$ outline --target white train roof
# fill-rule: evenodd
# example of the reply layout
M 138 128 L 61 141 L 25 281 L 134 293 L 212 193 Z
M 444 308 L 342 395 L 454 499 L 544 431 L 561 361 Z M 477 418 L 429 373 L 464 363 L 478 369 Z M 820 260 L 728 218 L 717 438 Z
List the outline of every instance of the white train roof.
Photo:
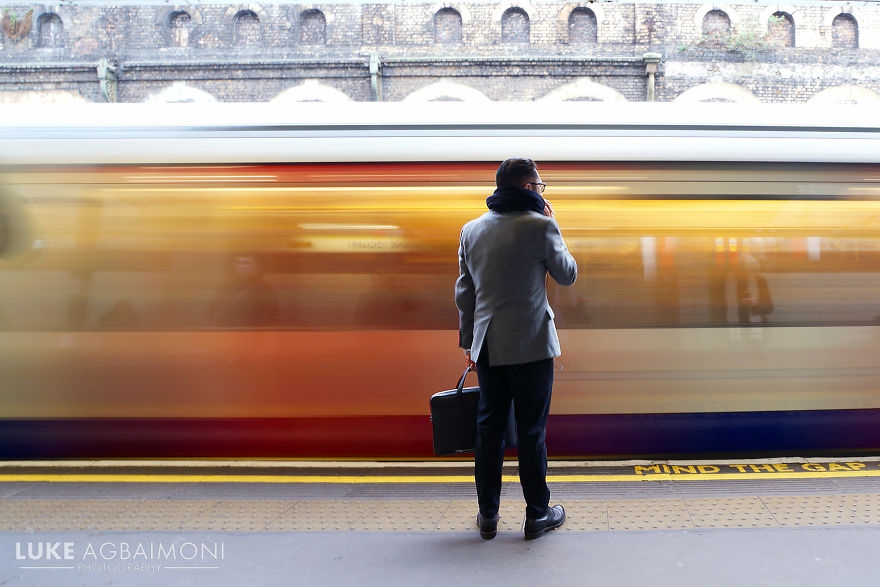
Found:
M 828 106 L 789 105 L 561 102 L 304 103 L 277 105 L 270 103 L 0 105 L 0 165 L 57 164 L 160 164 L 341 162 L 498 161 L 512 155 L 530 156 L 539 161 L 721 161 L 880 163 L 880 117 L 874 109 L 854 105 Z

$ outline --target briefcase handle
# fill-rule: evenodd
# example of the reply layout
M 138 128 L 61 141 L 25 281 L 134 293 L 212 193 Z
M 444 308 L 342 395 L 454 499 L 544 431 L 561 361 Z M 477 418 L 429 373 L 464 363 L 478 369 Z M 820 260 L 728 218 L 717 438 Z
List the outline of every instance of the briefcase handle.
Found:
M 457 392 L 456 396 L 460 398 L 463 392 L 464 383 L 467 375 L 470 371 L 473 371 L 473 369 L 469 364 L 466 368 L 457 385 Z

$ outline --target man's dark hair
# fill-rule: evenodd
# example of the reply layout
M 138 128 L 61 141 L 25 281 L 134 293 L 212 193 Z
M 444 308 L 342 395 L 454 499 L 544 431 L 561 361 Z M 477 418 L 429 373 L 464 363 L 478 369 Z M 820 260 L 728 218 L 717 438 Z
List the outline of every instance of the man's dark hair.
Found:
M 501 163 L 496 173 L 496 187 L 520 187 L 537 176 L 537 168 L 535 163 L 532 159 L 526 158 L 509 158 Z

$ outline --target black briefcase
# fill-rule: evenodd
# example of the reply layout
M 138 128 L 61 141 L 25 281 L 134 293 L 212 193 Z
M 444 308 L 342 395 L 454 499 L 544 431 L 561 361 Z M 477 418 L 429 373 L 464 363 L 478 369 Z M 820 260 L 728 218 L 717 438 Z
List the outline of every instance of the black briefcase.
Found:
M 475 447 L 477 420 L 477 410 L 480 392 L 480 387 L 464 387 L 465 378 L 472 368 L 468 367 L 460 378 L 456 389 L 438 392 L 431 396 L 430 401 L 431 420 L 433 431 L 433 446 L 435 455 L 442 456 L 474 452 Z M 507 449 L 516 445 L 516 430 L 513 409 L 511 409 L 505 440 Z

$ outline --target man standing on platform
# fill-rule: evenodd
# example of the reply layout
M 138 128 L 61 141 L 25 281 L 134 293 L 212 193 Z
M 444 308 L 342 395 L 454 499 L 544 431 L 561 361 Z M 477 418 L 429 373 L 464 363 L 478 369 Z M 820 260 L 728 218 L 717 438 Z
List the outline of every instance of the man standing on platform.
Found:
M 475 465 L 475 479 L 479 505 L 477 521 L 482 539 L 490 539 L 496 536 L 502 481 L 505 431 L 512 401 L 517 425 L 520 479 L 526 504 L 525 539 L 535 539 L 565 523 L 565 512 L 561 505 L 549 506 L 550 492 L 546 482 L 547 458 L 545 439 L 553 379 L 553 358 L 560 355 L 560 345 L 546 291 L 547 273 L 560 285 L 569 286 L 577 279 L 577 266 L 562 238 L 551 203 L 541 198 L 545 188 L 533 160 L 513 157 L 502 162 L 496 173 L 496 190 L 487 200 L 488 212 L 466 224 L 461 231 L 459 254 L 460 275 L 456 283 L 455 296 L 460 318 L 459 343 L 471 365 L 475 365 L 481 390 L 478 411 Z

